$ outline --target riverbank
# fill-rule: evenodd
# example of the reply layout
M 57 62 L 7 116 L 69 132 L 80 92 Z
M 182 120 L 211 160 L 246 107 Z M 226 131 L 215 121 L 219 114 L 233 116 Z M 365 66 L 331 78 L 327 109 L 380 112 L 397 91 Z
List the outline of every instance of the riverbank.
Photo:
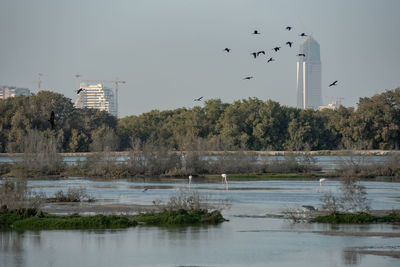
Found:
M 276 156 L 297 155 L 301 155 L 308 154 L 314 156 L 345 156 L 354 155 L 377 156 L 400 155 L 400 150 L 329 150 L 307 151 L 252 151 L 195 151 L 198 153 L 204 155 L 213 155 L 232 154 L 243 153 L 247 155 L 268 156 Z M 58 153 L 59 156 L 66 157 L 87 157 L 92 156 L 99 153 L 97 152 L 76 152 L 72 153 Z M 131 152 L 127 151 L 120 151 L 116 152 L 106 152 L 111 156 L 120 156 L 124 157 L 129 156 Z M 0 157 L 22 157 L 25 153 L 0 153 Z M 172 151 L 168 152 L 181 155 L 185 155 L 194 152 L 192 151 Z

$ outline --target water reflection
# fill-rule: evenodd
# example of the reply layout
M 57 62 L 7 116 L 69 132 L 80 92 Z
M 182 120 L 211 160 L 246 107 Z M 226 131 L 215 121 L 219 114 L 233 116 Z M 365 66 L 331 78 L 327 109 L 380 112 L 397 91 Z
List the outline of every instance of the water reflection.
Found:
M 393 262 L 393 258 L 359 253 L 366 248 L 371 249 L 393 248 L 398 250 L 399 238 L 383 237 L 378 234 L 400 233 L 400 226 L 388 225 L 361 225 L 292 224 L 278 216 L 266 216 L 266 214 L 279 215 L 285 208 L 306 205 L 318 206 L 322 192 L 318 181 L 230 181 L 228 191 L 224 190 L 224 186 L 219 183 L 204 182 L 191 184 L 191 190 L 196 190 L 203 194 L 210 194 L 216 203 L 229 197 L 232 208 L 222 213 L 230 221 L 217 226 L 167 227 L 150 227 L 142 226 L 121 230 L 69 231 L 13 232 L 0 232 L 0 266 L 97 266 L 242 266 L 251 264 L 253 266 L 349 266 L 388 266 Z M 187 180 L 180 179 L 170 180 L 149 180 L 97 181 L 80 179 L 55 181 L 30 181 L 29 186 L 34 189 L 42 190 L 48 194 L 60 189 L 77 186 L 83 186 L 93 195 L 106 203 L 149 204 L 156 199 L 167 200 L 171 194 L 183 188 L 187 190 Z M 392 183 L 375 183 L 365 182 L 371 200 L 376 207 L 399 208 L 400 203 L 394 200 L 400 196 L 400 184 Z M 329 181 L 323 187 L 334 191 L 339 182 Z M 367 236 L 349 234 L 360 233 L 379 233 Z M 151 188 L 143 193 L 143 187 Z
M 362 255 L 353 249 L 344 249 L 342 253 L 342 260 L 345 265 L 359 265 L 361 262 Z
M 0 232 L 1 247 L 0 248 L 0 258 L 1 266 L 25 266 L 23 254 L 24 253 L 24 249 L 23 245 L 24 241 L 24 236 L 22 233 L 12 232 Z

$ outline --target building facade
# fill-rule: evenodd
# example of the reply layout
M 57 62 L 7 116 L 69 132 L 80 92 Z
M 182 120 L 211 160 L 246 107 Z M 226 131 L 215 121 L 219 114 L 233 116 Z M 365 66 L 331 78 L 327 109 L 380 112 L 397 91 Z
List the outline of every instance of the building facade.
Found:
M 1 86 L 0 89 L 0 99 L 6 99 L 10 97 L 13 97 L 21 95 L 30 96 L 30 90 L 27 88 L 18 88 L 14 86 Z
M 320 45 L 310 35 L 300 46 L 299 53 L 306 56 L 300 56 L 297 65 L 297 107 L 303 109 L 311 108 L 316 109 L 322 105 L 322 83 L 321 79 L 322 75 L 321 71 L 320 50 Z
M 93 84 L 89 85 L 85 83 L 81 83 L 79 87 L 83 89 L 78 95 L 78 97 L 75 103 L 75 108 L 92 108 L 106 111 L 115 116 L 117 116 L 117 108 L 116 104 L 114 91 L 110 88 L 104 87 L 102 83 L 97 84 Z

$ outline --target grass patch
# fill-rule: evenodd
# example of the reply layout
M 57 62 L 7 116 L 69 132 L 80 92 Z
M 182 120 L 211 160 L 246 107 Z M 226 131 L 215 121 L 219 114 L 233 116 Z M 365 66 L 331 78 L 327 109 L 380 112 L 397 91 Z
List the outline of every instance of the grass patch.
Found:
M 215 225 L 226 221 L 223 217 L 219 211 L 215 211 L 209 212 L 206 210 L 189 210 L 181 209 L 176 211 L 166 211 L 159 213 L 154 213 L 142 214 L 134 216 L 134 217 L 138 222 L 142 222 L 148 225 L 166 226 L 179 225 L 188 225 L 207 224 L 211 224 Z
M 62 216 L 55 215 L 43 212 L 37 209 L 27 209 L 23 208 L 14 210 L 8 210 L 7 208 L 3 207 L 0 212 L 0 229 L 7 230 L 16 230 L 20 231 L 27 230 L 56 230 L 79 229 L 112 229 L 132 227 L 137 225 L 137 221 L 128 216 L 119 216 L 111 215 L 107 216 L 103 215 L 83 216 L 77 214 Z
M 400 224 L 400 216 L 394 212 L 384 216 L 376 216 L 366 213 L 362 212 L 360 213 L 334 213 L 327 215 L 322 216 L 318 216 L 312 219 L 311 222 L 323 223 L 336 224 L 366 224 L 379 223 L 383 223 Z
M 206 210 L 186 210 L 182 209 L 177 211 L 166 211 L 158 213 L 150 213 L 131 216 L 102 215 L 86 216 L 82 216 L 77 214 L 62 216 L 46 213 L 34 208 L 23 208 L 9 211 L 6 207 L 2 207 L 0 211 L 0 230 L 14 230 L 18 231 L 31 230 L 61 230 L 106 229 L 115 229 L 132 227 L 136 226 L 139 222 L 147 225 L 160 226 L 187 225 L 210 224 L 216 225 L 225 221 L 220 212 L 216 211 L 209 212 Z

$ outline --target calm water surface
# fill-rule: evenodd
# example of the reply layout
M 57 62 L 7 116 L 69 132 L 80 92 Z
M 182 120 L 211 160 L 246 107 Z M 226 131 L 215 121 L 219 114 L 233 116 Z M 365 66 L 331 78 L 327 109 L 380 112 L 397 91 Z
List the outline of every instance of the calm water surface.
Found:
M 224 210 L 224 216 L 231 221 L 214 226 L 166 228 L 138 226 L 130 229 L 107 231 L 46 231 L 18 233 L 14 232 L 0 232 L 0 266 L 178 266 L 317 266 L 400 266 L 400 260 L 392 257 L 368 255 L 357 253 L 358 250 L 400 250 L 400 238 L 375 237 L 358 237 L 342 235 L 325 235 L 324 231 L 400 233 L 400 227 L 388 225 L 372 225 L 362 226 L 352 225 L 331 227 L 324 224 L 292 224 L 284 219 L 271 217 L 265 214 L 279 214 L 284 210 L 290 208 L 299 208 L 303 205 L 320 206 L 320 197 L 327 191 L 337 191 L 339 183 L 335 181 L 329 181 L 320 188 L 318 181 L 270 181 L 230 182 L 228 188 L 219 183 L 203 183 L 196 179 L 190 189 L 195 190 L 216 202 L 229 200 L 232 205 L 230 209 Z M 166 183 L 159 180 L 131 181 L 127 180 L 110 182 L 75 179 L 55 181 L 32 181 L 28 183 L 34 190 L 41 191 L 49 195 L 61 189 L 85 187 L 94 197 L 108 203 L 120 203 L 149 204 L 156 199 L 166 200 L 181 189 L 189 190 L 186 180 L 170 180 Z M 365 182 L 372 209 L 400 209 L 400 183 Z M 144 187 L 149 188 L 146 192 L 142 192 Z

